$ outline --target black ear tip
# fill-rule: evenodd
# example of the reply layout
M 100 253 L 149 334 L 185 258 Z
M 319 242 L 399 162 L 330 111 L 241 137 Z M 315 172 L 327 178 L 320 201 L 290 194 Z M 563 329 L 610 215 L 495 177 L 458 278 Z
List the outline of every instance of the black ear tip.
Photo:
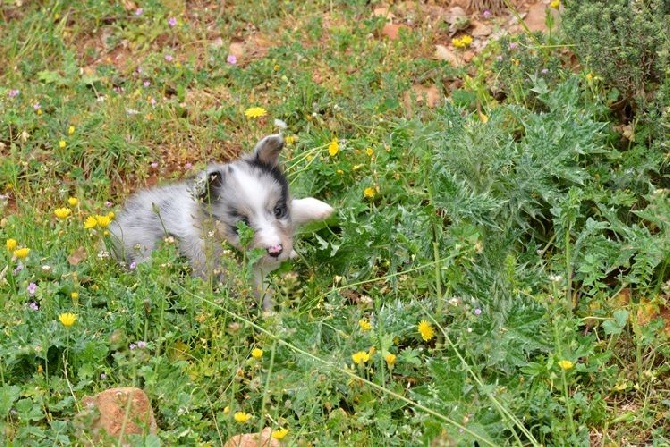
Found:
M 272 167 L 277 166 L 279 159 L 279 154 L 284 146 L 284 139 L 279 133 L 266 136 L 258 142 L 254 149 L 254 151 L 252 156 L 255 161 Z
M 215 172 L 210 172 L 209 175 L 208 181 L 211 183 L 215 183 L 220 182 L 221 178 L 221 173 L 218 171 L 213 171 Z
M 223 178 L 224 174 L 222 170 L 217 168 L 207 172 L 207 182 L 210 186 L 211 187 L 217 187 L 221 186 L 223 182 Z
M 280 151 L 284 146 L 284 141 L 283 137 L 279 134 L 272 134 L 263 138 L 260 143 L 263 145 L 267 145 L 267 147 L 274 151 Z

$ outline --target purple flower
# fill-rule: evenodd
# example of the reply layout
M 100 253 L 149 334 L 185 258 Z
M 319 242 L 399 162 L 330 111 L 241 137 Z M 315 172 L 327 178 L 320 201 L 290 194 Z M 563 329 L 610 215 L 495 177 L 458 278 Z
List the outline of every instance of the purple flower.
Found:
M 487 9 L 483 11 L 483 18 L 488 19 L 492 16 L 492 14 L 490 10 Z
M 20 93 L 19 90 L 15 89 L 13 89 L 8 91 L 7 96 L 10 98 L 14 98 Z
M 129 266 L 128 268 L 131 270 L 135 270 L 136 268 L 136 262 L 134 261 L 132 261 Z
M 107 375 L 105 373 L 101 373 L 100 375 L 100 379 L 102 380 L 106 380 L 107 379 Z
M 146 346 L 147 345 L 145 341 L 137 341 L 136 346 L 140 349 L 144 349 Z
M 142 15 L 144 11 L 143 12 L 143 8 L 137 8 L 135 11 L 135 16 L 140 16 Z
M 173 60 L 173 56 L 169 54 L 168 54 L 164 56 L 164 59 L 169 62 Z
M 192 168 L 193 167 L 192 163 L 188 162 L 185 165 L 185 169 L 187 169 L 187 170 Z
M 231 54 L 227 56 L 227 62 L 232 65 L 235 65 L 237 62 L 237 58 L 235 55 Z
M 37 287 L 35 283 L 31 282 L 27 287 L 27 291 L 31 296 L 35 294 Z
M 509 49 L 512 50 L 516 49 L 518 46 L 517 42 L 510 42 L 509 45 Z
M 549 71 L 549 69 L 547 68 L 543 68 L 541 71 L 542 74 L 547 74 Z
M 474 314 L 476 315 L 480 315 L 482 312 L 483 311 L 479 308 L 475 308 L 477 309 L 474 309 Z
M 139 66 L 140 67 L 137 67 L 136 71 L 139 75 L 140 74 L 143 72 L 143 67 Z
M 38 102 L 33 104 L 33 109 L 36 110 L 40 110 L 41 108 L 41 104 Z
M 105 206 L 109 208 L 112 207 L 113 203 L 112 205 L 112 202 L 108 201 L 106 203 L 105 201 Z
M 28 304 L 29 309 L 34 310 L 32 311 L 37 311 L 39 310 L 39 306 L 34 302 L 32 302 Z
M 132 350 L 136 349 L 137 345 L 136 347 L 136 344 L 132 343 L 129 345 L 129 349 Z
M 146 80 L 148 81 L 144 81 L 143 84 L 144 87 L 149 87 L 151 83 L 149 82 L 151 81 Z
M 168 20 L 168 25 L 171 27 L 173 27 L 177 25 L 177 18 L 175 17 L 170 17 Z
M 159 167 L 159 163 L 155 161 L 151 163 L 151 168 L 156 169 Z

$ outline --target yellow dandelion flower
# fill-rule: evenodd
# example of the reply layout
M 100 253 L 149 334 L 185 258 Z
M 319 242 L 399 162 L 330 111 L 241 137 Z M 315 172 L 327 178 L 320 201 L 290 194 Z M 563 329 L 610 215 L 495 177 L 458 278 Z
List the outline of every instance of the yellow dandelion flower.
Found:
M 114 219 L 115 217 L 115 213 L 113 211 L 109 211 L 107 214 L 107 217 L 111 218 L 109 219 Z
M 72 292 L 71 294 L 71 298 L 76 301 L 77 299 L 78 301 L 79 296 L 78 292 Z
M 38 116 L 41 116 L 43 112 L 41 108 L 36 110 L 35 111 Z
M 86 229 L 90 229 L 94 228 L 98 225 L 98 221 L 96 217 L 94 216 L 89 216 L 84 222 L 84 226 Z
M 8 240 L 7 238 L 6 244 L 7 250 L 10 252 L 14 252 L 17 246 L 17 242 L 16 239 L 10 238 Z
M 370 187 L 366 187 L 368 188 L 365 188 L 363 193 L 365 198 L 372 198 L 375 196 L 375 192 L 374 188 Z
M 228 414 L 230 411 L 230 410 L 229 406 L 225 406 L 227 407 L 224 407 L 223 412 L 224 414 Z
M 108 227 L 111 222 L 111 217 L 108 215 L 103 216 L 101 215 L 96 215 L 95 218 L 99 227 L 104 228 Z
M 387 354 L 386 354 L 384 358 L 388 365 L 391 366 L 395 364 L 396 363 L 397 357 L 395 354 L 389 353 Z
M 69 205 L 73 207 L 77 205 L 78 201 L 78 199 L 74 197 L 69 197 L 67 201 Z
M 58 147 L 62 149 L 65 148 L 67 145 L 66 141 L 62 140 L 60 140 L 58 145 L 60 146 Z
M 253 417 L 251 414 L 243 412 L 236 412 L 234 415 L 234 420 L 239 423 L 243 423 L 247 422 Z
M 68 132 L 67 130 L 68 135 L 73 135 L 75 132 L 75 126 L 71 125 L 68 128 Z
M 357 323 L 359 323 L 359 327 L 360 327 L 362 331 L 367 331 L 372 329 L 372 325 L 370 321 L 366 319 L 362 319 Z
M 341 169 L 337 169 L 336 173 L 339 175 L 343 175 L 344 173 L 345 172 Z
M 554 9 L 559 9 L 560 5 L 560 0 L 554 0 L 550 2 L 550 7 Z
M 59 208 L 54 210 L 54 213 L 57 218 L 63 220 L 67 218 L 71 215 L 72 211 L 71 209 L 67 208 Z
M 263 355 L 263 350 L 259 348 L 254 348 L 251 353 L 252 357 L 258 360 L 259 358 L 260 360 Z
M 267 115 L 267 111 L 264 108 L 260 107 L 253 107 L 246 109 L 244 113 L 247 118 L 252 119 L 259 118 Z
M 370 354 L 364 351 L 360 351 L 355 353 L 351 356 L 353 361 L 357 364 L 366 363 L 368 362 L 370 358 Z
M 468 47 L 473 42 L 473 38 L 470 36 L 466 34 L 459 38 L 456 38 L 452 40 L 453 45 L 457 48 L 464 49 Z
M 279 440 L 285 438 L 288 433 L 289 430 L 284 428 L 278 430 L 272 431 L 271 436 L 273 438 Z
M 30 253 L 30 249 L 28 248 L 21 248 L 14 251 L 14 255 L 15 255 L 17 259 L 25 259 L 28 255 Z
M 76 314 L 69 312 L 65 313 L 63 313 L 59 314 L 59 320 L 63 326 L 67 327 L 71 327 L 75 322 L 77 318 Z
M 328 151 L 330 156 L 333 157 L 339 152 L 339 142 L 337 138 L 333 138 L 329 144 L 328 147 Z
M 571 369 L 574 367 L 574 363 L 572 361 L 566 360 L 562 360 L 558 362 L 559 367 L 563 370 L 566 371 Z
M 374 153 L 374 151 L 371 147 L 367 147 L 365 151 L 368 156 L 372 157 Z
M 285 136 L 284 140 L 287 145 L 291 145 L 297 142 L 298 138 L 296 135 Z
M 425 342 L 426 341 L 430 341 L 434 336 L 434 330 L 432 326 L 429 322 L 425 320 L 421 320 L 418 325 L 418 331 Z

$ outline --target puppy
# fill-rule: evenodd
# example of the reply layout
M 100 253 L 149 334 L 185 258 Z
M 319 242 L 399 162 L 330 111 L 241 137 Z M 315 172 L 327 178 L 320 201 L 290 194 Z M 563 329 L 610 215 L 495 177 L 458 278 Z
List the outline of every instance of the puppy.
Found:
M 263 281 L 268 272 L 277 268 L 281 262 L 294 257 L 293 242 L 296 226 L 315 220 L 327 219 L 334 209 L 326 203 L 313 198 L 295 199 L 290 196 L 288 182 L 279 165 L 279 155 L 284 145 L 282 137 L 277 134 L 267 136 L 257 143 L 252 153 L 230 163 L 210 165 L 193 180 L 142 191 L 131 197 L 110 227 L 113 240 L 113 251 L 117 258 L 128 263 L 139 262 L 149 259 L 152 252 L 166 236 L 172 236 L 177 242 L 180 254 L 188 258 L 194 274 L 206 279 L 221 271 L 221 258 L 225 249 L 223 241 L 241 251 L 258 248 L 264 250 L 264 255 L 254 266 L 254 290 L 262 299 L 264 311 L 271 309 L 271 298 L 263 293 Z M 237 231 L 240 220 L 255 231 L 251 246 L 243 246 Z

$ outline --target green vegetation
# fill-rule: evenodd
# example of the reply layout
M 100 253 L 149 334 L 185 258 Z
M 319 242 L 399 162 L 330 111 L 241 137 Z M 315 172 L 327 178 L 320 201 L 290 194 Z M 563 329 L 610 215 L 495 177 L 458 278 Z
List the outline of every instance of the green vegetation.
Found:
M 458 69 L 433 55 L 435 45 L 449 42 L 448 24 L 433 20 L 421 4 L 390 10 L 413 25 L 391 41 L 383 31 L 388 18 L 375 16 L 367 2 L 199 2 L 149 1 L 138 11 L 132 2 L 79 2 L 1 2 L 0 141 L 0 437 L 9 446 L 81 445 L 87 437 L 74 422 L 84 396 L 115 386 L 139 386 L 153 401 L 159 434 L 135 439 L 137 445 L 220 445 L 233 435 L 267 428 L 288 430 L 282 445 L 623 445 L 667 445 L 670 420 L 670 245 L 668 65 L 668 2 L 611 2 L 631 17 L 626 28 L 611 28 L 580 1 L 565 5 L 565 32 L 511 36 L 492 42 L 468 64 Z M 338 209 L 332 220 L 306 228 L 297 240 L 299 259 L 272 275 L 277 312 L 263 317 L 248 288 L 245 267 L 230 267 L 240 286 L 232 291 L 194 279 L 168 240 L 151 261 L 125 270 L 106 255 L 107 225 L 128 194 L 143 186 L 184 178 L 210 162 L 230 160 L 279 127 L 276 119 L 286 123 L 284 162 L 295 196 L 313 195 Z M 265 109 L 265 116 L 244 116 L 253 106 Z M 453 52 L 463 58 L 467 47 Z

